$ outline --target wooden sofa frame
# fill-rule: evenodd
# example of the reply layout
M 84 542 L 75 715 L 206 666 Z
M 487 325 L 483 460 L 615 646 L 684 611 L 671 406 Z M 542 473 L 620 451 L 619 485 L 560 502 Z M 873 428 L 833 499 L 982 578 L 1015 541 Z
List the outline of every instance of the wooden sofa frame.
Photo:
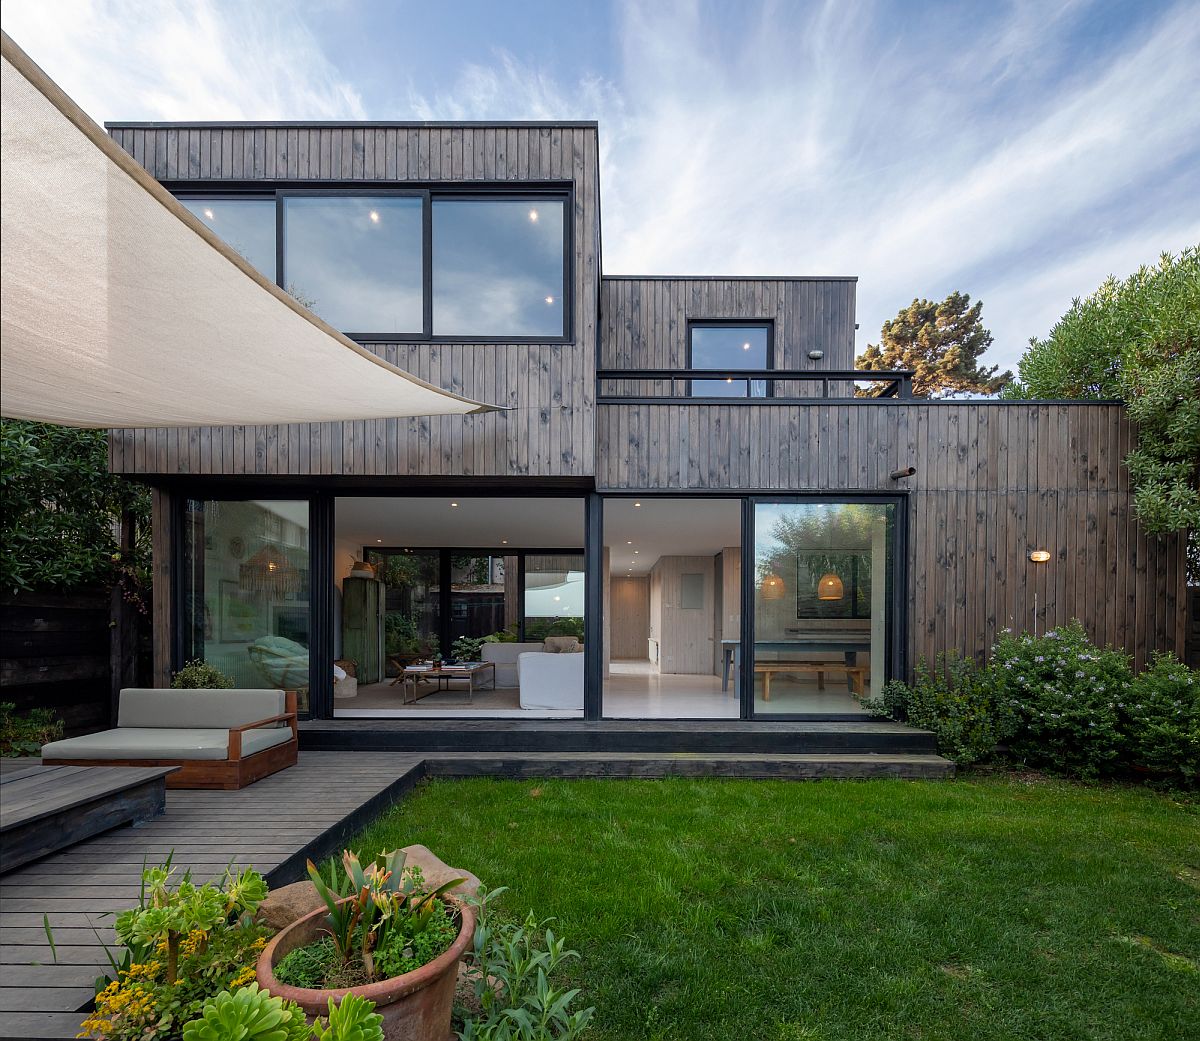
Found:
M 176 766 L 180 768 L 166 776 L 166 786 L 170 789 L 204 789 L 237 790 L 271 774 L 296 764 L 298 747 L 297 692 L 289 689 L 285 694 L 285 712 L 229 729 L 229 740 L 225 760 L 139 759 L 43 759 L 43 765 L 158 767 Z M 242 734 L 247 731 L 280 722 L 288 722 L 292 731 L 290 740 L 245 757 L 242 756 Z

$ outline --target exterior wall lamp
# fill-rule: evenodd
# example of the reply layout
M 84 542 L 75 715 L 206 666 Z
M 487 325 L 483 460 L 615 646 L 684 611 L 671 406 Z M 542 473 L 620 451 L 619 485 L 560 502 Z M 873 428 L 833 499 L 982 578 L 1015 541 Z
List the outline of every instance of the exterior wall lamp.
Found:
M 916 468 L 911 466 L 892 471 L 889 475 L 890 479 L 897 480 L 912 476 L 916 473 Z
M 1048 562 L 1051 558 L 1051 553 L 1045 549 L 1037 549 L 1029 552 L 1029 561 L 1040 564 Z

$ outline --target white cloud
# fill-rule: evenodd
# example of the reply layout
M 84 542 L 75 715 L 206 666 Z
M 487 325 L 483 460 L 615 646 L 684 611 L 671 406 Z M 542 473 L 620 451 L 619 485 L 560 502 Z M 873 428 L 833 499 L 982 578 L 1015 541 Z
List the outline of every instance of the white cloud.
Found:
M 325 57 L 293 5 L 256 1 L 235 5 L 209 0 L 4 0 L 2 28 L 98 123 L 106 120 L 361 119 L 366 117 L 358 92 Z

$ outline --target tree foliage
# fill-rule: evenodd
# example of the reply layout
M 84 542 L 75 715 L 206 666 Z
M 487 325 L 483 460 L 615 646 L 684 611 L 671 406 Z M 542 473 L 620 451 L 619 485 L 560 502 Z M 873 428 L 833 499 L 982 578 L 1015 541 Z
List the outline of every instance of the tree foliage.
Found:
M 913 392 L 917 397 L 949 397 L 959 393 L 996 394 L 1013 378 L 1010 371 L 999 373 L 998 366 L 980 367 L 980 358 L 994 340 L 981 321 L 982 301 L 971 304 L 969 294 L 953 292 L 941 303 L 918 298 L 882 326 L 880 344 L 870 344 L 857 360 L 857 368 L 872 370 L 910 369 L 914 371 Z
M 0 589 L 65 588 L 94 584 L 107 585 L 135 577 L 133 573 L 147 555 L 150 507 L 148 490 L 108 472 L 107 438 L 104 431 L 78 429 L 17 420 L 0 421 Z M 143 541 L 130 560 L 121 556 L 116 524 L 124 511 L 131 511 Z
M 1033 339 L 1019 366 L 1019 378 L 1005 393 L 1011 398 L 1118 398 L 1124 401 L 1138 434 L 1138 445 L 1126 456 L 1138 517 L 1150 534 L 1200 531 L 1200 246 L 1187 249 L 1177 258 L 1165 252 L 1155 266 L 1144 266 L 1124 281 L 1110 277 L 1087 299 L 1076 299 L 1045 340 Z

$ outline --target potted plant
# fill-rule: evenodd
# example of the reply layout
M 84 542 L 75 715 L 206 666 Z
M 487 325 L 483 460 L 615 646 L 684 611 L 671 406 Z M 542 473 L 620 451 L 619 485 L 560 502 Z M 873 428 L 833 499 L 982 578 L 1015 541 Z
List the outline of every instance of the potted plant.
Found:
M 458 965 L 473 939 L 475 916 L 472 909 L 449 896 L 447 892 L 464 880 L 455 878 L 434 889 L 425 888 L 419 868 L 404 869 L 406 854 L 399 849 L 364 869 L 354 852 L 344 851 L 342 874 L 333 865 L 327 880 L 310 860 L 307 871 L 325 906 L 301 918 L 277 934 L 260 955 L 255 973 L 261 989 L 298 1005 L 311 1017 L 327 1010 L 330 999 L 338 1001 L 351 992 L 373 1002 L 382 1018 L 386 1041 L 428 1041 L 449 1036 Z

